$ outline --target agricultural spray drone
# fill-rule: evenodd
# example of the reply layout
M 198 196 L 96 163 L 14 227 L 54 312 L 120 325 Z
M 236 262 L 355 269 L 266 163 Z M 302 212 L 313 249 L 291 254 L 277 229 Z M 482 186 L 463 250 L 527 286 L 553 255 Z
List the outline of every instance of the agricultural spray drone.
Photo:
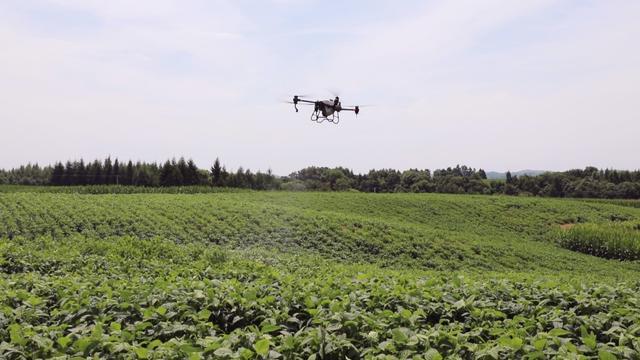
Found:
M 311 116 L 311 120 L 316 122 L 321 123 L 325 120 L 338 125 L 340 119 L 339 114 L 342 111 L 353 111 L 357 116 L 360 110 L 360 106 L 349 106 L 343 107 L 338 96 L 337 96 L 332 100 L 315 100 L 315 101 L 303 99 L 304 95 L 294 95 L 293 101 L 287 102 L 295 105 L 294 106 L 297 113 L 299 111 L 298 106 L 299 105 L 315 106 Z

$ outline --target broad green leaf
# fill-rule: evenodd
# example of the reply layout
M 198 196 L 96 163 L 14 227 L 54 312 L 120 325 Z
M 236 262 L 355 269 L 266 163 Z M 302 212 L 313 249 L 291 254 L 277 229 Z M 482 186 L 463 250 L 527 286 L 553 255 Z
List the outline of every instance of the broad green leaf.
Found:
M 252 359 L 254 356 L 254 352 L 251 350 L 247 348 L 241 348 L 239 352 L 242 359 L 247 360 Z
M 156 309 L 156 311 L 157 313 L 164 316 L 167 312 L 167 308 L 163 306 L 161 306 Z
M 453 305 L 454 308 L 458 310 L 463 308 L 467 305 L 466 304 L 464 299 L 459 299 L 461 300 L 456 301 Z
M 21 325 L 17 324 L 13 324 L 9 325 L 9 330 L 11 343 L 19 345 L 24 345 L 27 343 L 27 339 L 24 339 Z
M 595 335 L 593 334 L 589 334 L 591 335 L 584 336 L 581 338 L 583 343 L 587 346 L 592 349 L 596 349 L 597 345 L 597 339 Z
M 120 323 L 115 322 L 111 322 L 110 325 L 110 330 L 114 332 L 116 332 L 121 331 L 121 327 Z
M 404 329 L 398 328 L 394 328 L 391 332 L 394 342 L 401 344 L 405 344 L 408 340 L 408 337 Z
M 136 347 L 134 350 L 138 358 L 143 359 L 147 359 L 149 355 L 149 350 L 145 348 L 141 347 Z
M 598 353 L 599 360 L 617 360 L 617 356 L 616 356 L 607 350 L 603 349 L 600 349 Z
M 90 351 L 92 349 L 99 343 L 96 339 L 89 337 L 83 337 L 78 339 L 73 343 L 73 347 L 81 352 L 86 353 Z
M 570 342 L 565 342 L 563 345 L 564 348 L 571 353 L 577 354 L 579 352 L 577 346 Z
M 549 335 L 559 337 L 571 334 L 570 332 L 561 328 L 555 328 L 548 332 Z
M 67 336 L 63 337 L 61 337 L 56 340 L 56 341 L 62 348 L 66 348 L 73 340 Z
M 545 348 L 547 344 L 547 340 L 543 338 L 542 338 L 534 341 L 533 344 L 536 350 L 540 351 L 544 349 Z
M 40 298 L 36 296 L 30 296 L 26 301 L 29 305 L 34 306 L 36 306 L 41 304 L 45 301 Z
M 92 338 L 98 340 L 102 337 L 103 333 L 103 327 L 101 323 L 98 323 L 93 327 L 92 332 Z
M 146 308 L 143 313 L 143 317 L 145 320 L 150 318 L 153 317 L 155 312 L 154 311 L 152 308 Z
M 256 353 L 262 356 L 267 356 L 269 352 L 270 345 L 270 341 L 267 339 L 262 339 L 257 341 L 256 341 L 254 345 L 254 349 Z
M 214 351 L 214 355 L 217 357 L 227 357 L 233 355 L 233 351 L 228 348 L 224 347 L 221 347 Z
M 152 325 L 150 322 L 144 321 L 146 322 L 140 322 L 135 325 L 136 330 L 141 331 L 146 329 L 153 326 Z
M 205 321 L 209 319 L 211 315 L 211 311 L 207 309 L 202 309 L 198 314 L 198 319 L 201 320 L 205 320 Z
M 441 354 L 435 349 L 431 348 L 433 349 L 429 349 L 424 355 L 424 358 L 427 360 L 442 360 L 443 358 Z
M 521 338 L 515 337 L 503 337 L 498 340 L 499 344 L 505 346 L 505 347 L 509 347 L 515 350 L 517 350 L 521 348 L 523 344 L 523 340 Z
M 265 334 L 270 333 L 281 330 L 281 326 L 277 325 L 267 324 L 265 324 L 261 329 L 260 331 Z
M 412 315 L 412 312 L 410 310 L 406 309 L 402 309 L 400 312 L 401 317 L 405 319 L 410 319 Z

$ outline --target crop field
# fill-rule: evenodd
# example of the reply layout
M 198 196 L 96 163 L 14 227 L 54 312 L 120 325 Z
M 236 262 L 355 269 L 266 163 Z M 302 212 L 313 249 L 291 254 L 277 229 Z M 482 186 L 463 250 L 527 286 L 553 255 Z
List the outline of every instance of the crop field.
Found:
M 249 192 L 117 194 L 54 193 L 40 187 L 37 193 L 7 188 L 0 196 L 0 357 L 13 359 L 49 357 L 151 359 L 181 358 L 252 359 L 278 358 L 289 359 L 396 358 L 425 359 L 580 358 L 611 359 L 640 359 L 640 261 L 636 258 L 640 229 L 640 208 L 621 203 L 517 197 L 426 194 L 394 194 Z
M 640 260 L 640 223 L 628 222 L 621 223 L 601 224 L 578 224 L 569 228 L 565 231 L 561 232 L 559 239 L 561 245 L 566 248 L 605 258 L 611 258 L 625 260 Z

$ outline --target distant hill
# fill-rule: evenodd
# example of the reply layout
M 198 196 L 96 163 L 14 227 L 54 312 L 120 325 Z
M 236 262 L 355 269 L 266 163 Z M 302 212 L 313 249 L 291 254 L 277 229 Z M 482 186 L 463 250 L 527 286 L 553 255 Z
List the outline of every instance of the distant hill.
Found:
M 520 176 L 525 175 L 534 176 L 539 175 L 548 171 L 544 170 L 535 170 L 525 169 L 527 170 L 513 171 L 510 173 L 515 176 Z M 486 174 L 488 179 L 494 179 L 498 180 L 505 179 L 506 177 L 506 172 L 487 171 Z

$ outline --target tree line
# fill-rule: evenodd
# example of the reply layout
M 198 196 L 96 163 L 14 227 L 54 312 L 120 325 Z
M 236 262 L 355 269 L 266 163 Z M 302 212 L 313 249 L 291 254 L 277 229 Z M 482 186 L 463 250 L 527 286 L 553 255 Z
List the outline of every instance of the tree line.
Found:
M 466 194 L 499 194 L 529 196 L 587 198 L 603 198 L 640 199 L 640 171 L 601 169 L 590 167 L 560 172 L 548 172 L 534 176 L 524 175 L 519 177 L 507 172 L 505 180 L 488 180 L 484 170 L 457 165 L 459 166 L 431 171 L 415 169 L 400 171 L 392 169 L 370 170 L 366 175 L 356 174 L 345 168 L 327 168 L 311 167 L 303 169 L 290 175 L 289 180 L 283 183 L 283 187 L 293 190 L 297 189 L 328 190 L 346 190 L 353 189 L 365 192 L 424 192 Z
M 155 187 L 206 185 L 223 187 L 246 188 L 258 190 L 272 190 L 280 188 L 280 181 L 270 170 L 265 173 L 259 171 L 255 173 L 248 169 L 239 168 L 235 171 L 229 172 L 217 158 L 210 170 L 199 169 L 193 160 L 173 159 L 160 163 L 135 162 L 131 161 L 122 162 L 118 159 L 108 158 L 85 163 L 83 159 L 74 161 L 58 162 L 51 166 L 40 167 L 36 164 L 30 164 L 9 170 L 0 170 L 0 184 L 32 185 L 71 186 L 100 185 L 121 185 Z
M 82 159 L 76 161 L 58 162 L 52 166 L 41 166 L 30 164 L 9 170 L 0 170 L 0 184 L 69 186 L 78 185 L 120 185 L 158 187 L 200 185 L 267 190 L 327 191 L 396 192 L 450 193 L 459 194 L 498 194 L 530 196 L 589 198 L 607 198 L 640 199 L 640 171 L 601 169 L 591 167 L 560 172 L 548 172 L 534 176 L 513 176 L 508 171 L 505 180 L 488 180 L 485 171 L 462 165 L 432 171 L 428 169 L 410 169 L 402 171 L 391 169 L 374 169 L 364 174 L 357 174 L 348 168 L 308 167 L 286 176 L 276 176 L 270 170 L 266 172 L 246 170 L 241 167 L 231 172 L 217 159 L 209 169 L 199 169 L 193 160 L 183 158 L 167 160 L 163 163 L 125 162 L 109 158 L 85 163 Z

